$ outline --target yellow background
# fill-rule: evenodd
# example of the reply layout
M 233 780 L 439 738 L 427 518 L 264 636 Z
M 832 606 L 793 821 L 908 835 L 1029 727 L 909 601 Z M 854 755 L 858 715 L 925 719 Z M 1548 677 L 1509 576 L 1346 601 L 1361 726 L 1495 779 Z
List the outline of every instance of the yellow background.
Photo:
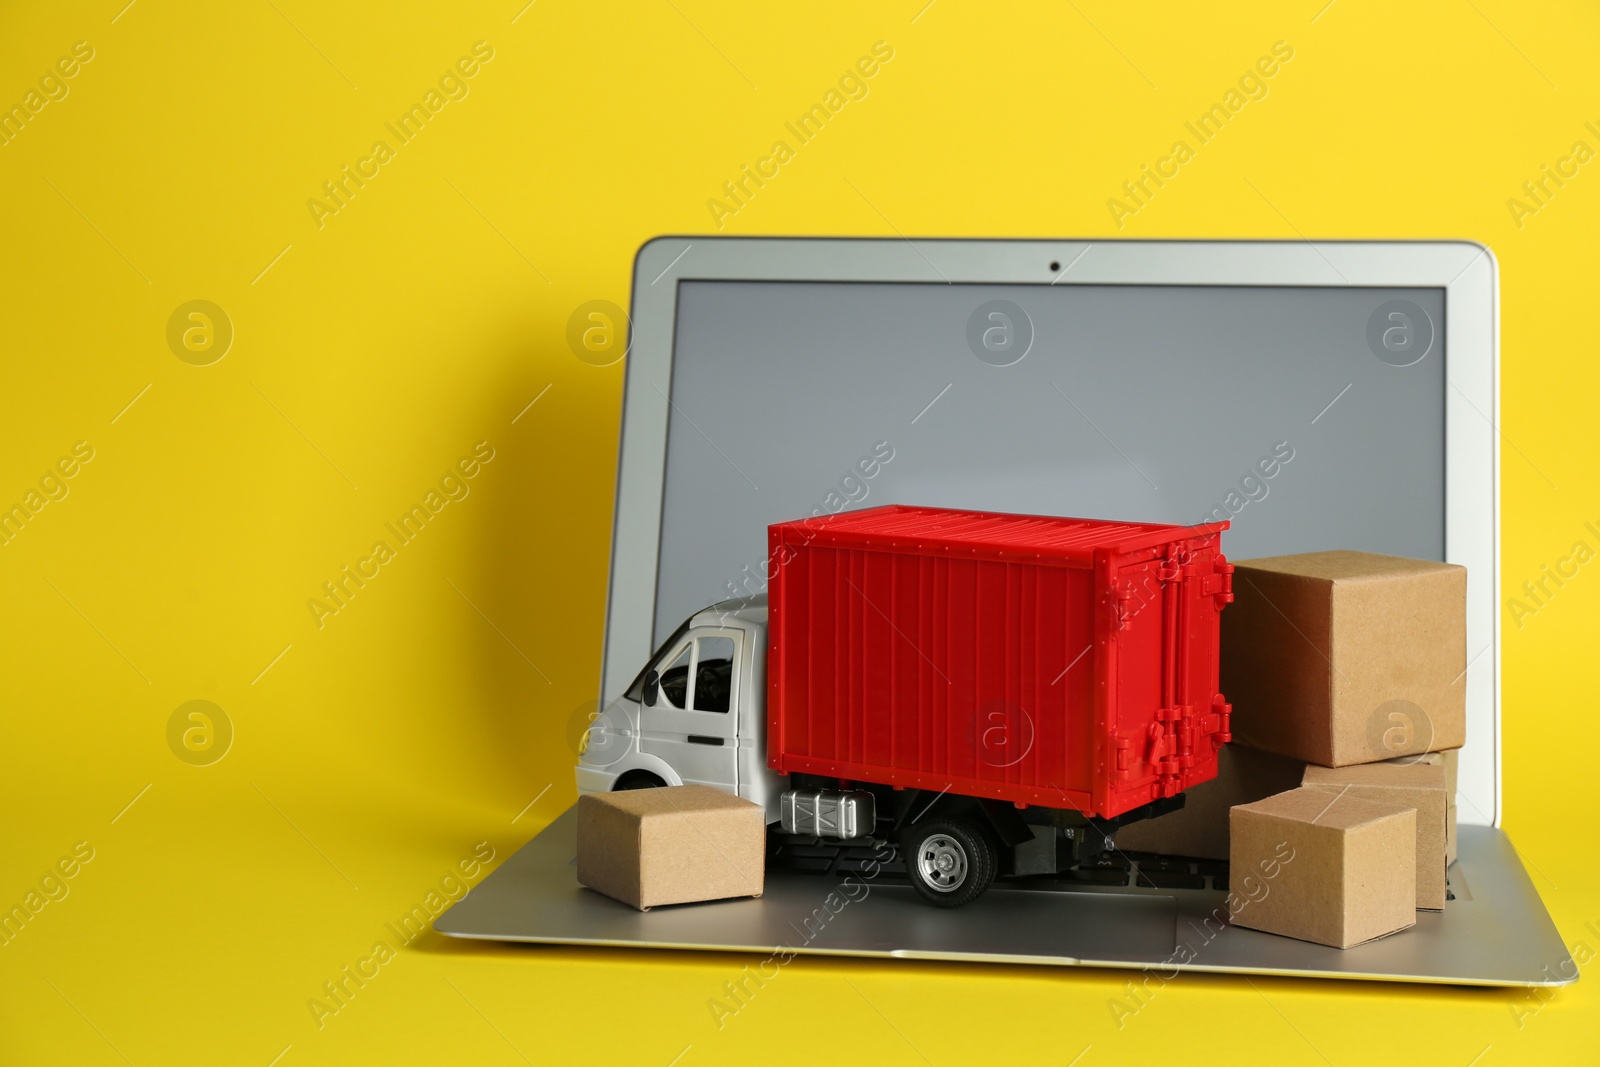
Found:
M 1600 512 L 1595 456 L 1594 264 L 1600 184 L 1592 162 L 1519 228 L 1506 202 L 1600 123 L 1594 8 L 1485 0 L 1209 5 L 1205 11 L 1110 3 L 743 5 L 694 0 L 327 5 L 291 0 L 8 5 L 0 18 L 0 103 L 18 102 L 79 39 L 95 55 L 0 153 L 5 235 L 0 276 L 0 503 L 18 502 L 78 440 L 96 454 L 0 553 L 1 904 L 18 903 L 79 840 L 95 857 L 0 953 L 0 1063 L 152 1064 L 633 1062 L 641 1064 L 879 1062 L 1159 1063 L 1187 1053 L 1225 1062 L 1575 1062 L 1592 1060 L 1600 1022 L 1594 978 L 1554 994 L 1183 976 L 1117 1028 L 1107 1002 L 1125 994 L 1123 973 L 797 960 L 719 1031 L 706 1005 L 749 960 L 725 955 L 527 950 L 417 940 L 319 1029 L 306 1005 L 484 840 L 502 860 L 573 800 L 571 728 L 597 678 L 622 366 L 586 365 L 566 348 L 566 318 L 585 300 L 627 301 L 633 251 L 652 235 L 712 231 L 708 201 L 879 39 L 896 49 L 869 88 L 722 230 L 734 234 L 1472 238 L 1492 245 L 1503 274 L 1504 575 L 1512 588 L 1566 554 Z M 1600 950 L 1600 883 L 1594 828 L 1594 659 L 1600 579 L 1587 570 L 1505 640 L 1505 823 L 1574 951 Z M 1256 100 L 1119 231 L 1105 203 L 1281 39 L 1295 52 Z M 306 604 L 481 439 L 496 456 L 418 538 L 319 630 Z M 306 204 L 481 39 L 495 54 L 430 124 L 319 230 Z M 219 363 L 192 367 L 168 350 L 167 318 L 193 298 L 224 308 L 236 337 Z M 195 698 L 221 706 L 236 734 L 220 763 L 189 767 L 167 747 L 168 717 Z

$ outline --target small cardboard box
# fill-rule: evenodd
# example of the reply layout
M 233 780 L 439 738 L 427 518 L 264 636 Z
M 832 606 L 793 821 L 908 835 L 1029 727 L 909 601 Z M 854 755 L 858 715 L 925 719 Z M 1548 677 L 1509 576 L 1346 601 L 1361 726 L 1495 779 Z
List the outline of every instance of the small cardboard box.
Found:
M 1218 777 L 1187 790 L 1185 807 L 1167 815 L 1130 824 L 1116 831 L 1115 842 L 1119 850 L 1152 852 L 1161 854 L 1222 860 L 1229 859 L 1229 811 L 1234 806 L 1249 803 L 1300 786 L 1305 766 L 1303 762 L 1229 743 L 1218 751 Z
M 1345 949 L 1407 928 L 1415 924 L 1415 809 L 1316 789 L 1301 788 L 1231 810 L 1230 889 L 1242 902 L 1233 924 Z
M 1324 766 L 1337 767 L 1462 746 L 1465 738 L 1465 568 L 1454 565 L 1345 550 L 1237 562 L 1233 580 L 1234 603 L 1222 613 L 1221 688 L 1233 705 L 1231 729 L 1236 741 Z
M 1442 911 L 1446 902 L 1446 875 L 1450 812 L 1448 776 L 1443 762 L 1415 762 L 1393 761 L 1334 769 L 1316 766 L 1306 766 L 1302 783 L 1307 787 L 1414 808 L 1416 812 L 1416 908 Z
M 761 895 L 764 889 L 765 815 L 762 807 L 709 786 L 692 785 L 581 795 L 577 805 L 577 878 L 580 883 L 641 910 L 662 905 Z
M 1431 752 L 1416 756 L 1400 757 L 1386 762 L 1407 765 L 1418 762 L 1441 766 L 1445 769 L 1448 802 L 1446 836 L 1446 866 L 1456 863 L 1458 847 L 1457 804 L 1456 800 L 1460 749 L 1452 749 L 1441 752 Z

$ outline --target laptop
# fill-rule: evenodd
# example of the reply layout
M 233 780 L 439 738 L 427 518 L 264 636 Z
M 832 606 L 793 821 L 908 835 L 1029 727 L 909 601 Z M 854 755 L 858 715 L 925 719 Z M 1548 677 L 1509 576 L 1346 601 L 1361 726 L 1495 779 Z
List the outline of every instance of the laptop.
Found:
M 621 695 L 656 649 L 692 614 L 718 601 L 764 594 L 769 523 L 888 503 L 1189 524 L 1228 518 L 1222 547 L 1233 560 L 1341 548 L 1460 563 L 1468 569 L 1467 741 L 1458 758 L 1459 858 L 1449 871 L 1451 901 L 1406 932 L 1344 951 L 1215 922 L 1227 894 L 1225 868 L 1168 857 L 1137 858 L 1095 884 L 1061 878 L 1001 881 L 966 909 L 927 909 L 890 873 L 843 897 L 838 866 L 773 868 L 762 898 L 637 912 L 576 884 L 573 811 L 563 814 L 434 923 L 448 936 L 554 944 L 750 952 L 766 959 L 806 954 L 1360 978 L 1489 985 L 1561 985 L 1578 972 L 1500 822 L 1497 325 L 1497 265 L 1488 248 L 1471 242 L 1338 242 L 728 238 L 657 237 L 636 255 L 602 671 L 601 706 Z

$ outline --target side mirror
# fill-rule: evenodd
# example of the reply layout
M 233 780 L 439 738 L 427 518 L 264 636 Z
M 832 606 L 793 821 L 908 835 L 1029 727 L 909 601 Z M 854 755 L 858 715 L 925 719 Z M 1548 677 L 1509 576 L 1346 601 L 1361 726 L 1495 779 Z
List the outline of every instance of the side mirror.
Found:
M 643 704 L 648 707 L 655 707 L 659 691 L 660 677 L 658 670 L 652 669 L 645 674 L 643 689 Z

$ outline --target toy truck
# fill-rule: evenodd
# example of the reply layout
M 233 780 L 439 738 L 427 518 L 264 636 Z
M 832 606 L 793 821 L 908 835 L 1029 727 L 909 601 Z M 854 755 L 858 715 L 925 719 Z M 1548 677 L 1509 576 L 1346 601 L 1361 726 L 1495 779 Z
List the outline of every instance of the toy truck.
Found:
M 768 596 L 715 604 L 686 620 L 589 731 L 576 773 L 580 792 L 697 783 L 725 789 L 766 808 L 771 846 L 789 849 L 893 840 L 913 888 L 928 903 L 954 907 L 978 898 L 997 874 L 1052 873 L 1103 858 L 1119 826 L 1181 807 L 1183 789 L 1215 777 L 1218 748 L 1229 740 L 1230 706 L 1218 690 L 1219 613 L 1231 599 L 1231 567 L 1218 548 L 1225 522 L 1177 526 L 887 506 L 770 526 Z

